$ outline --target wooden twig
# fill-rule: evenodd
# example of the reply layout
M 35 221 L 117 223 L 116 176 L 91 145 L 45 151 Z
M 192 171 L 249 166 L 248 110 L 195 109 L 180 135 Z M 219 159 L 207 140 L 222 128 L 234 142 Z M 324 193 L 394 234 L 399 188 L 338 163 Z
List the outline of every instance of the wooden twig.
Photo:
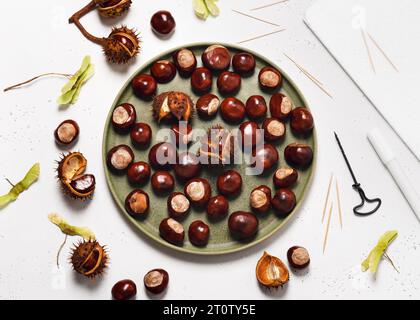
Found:
M 395 271 L 397 271 L 397 273 L 400 273 L 398 269 L 396 267 L 394 263 L 387 253 L 385 252 L 384 251 L 383 255 L 386 259 L 391 264 Z
M 248 39 L 238 42 L 238 44 L 240 44 L 251 41 L 258 39 L 274 34 L 287 30 L 285 29 L 281 29 L 279 30 L 265 34 L 261 35 Z
M 278 1 L 274 3 L 269 4 L 254 8 L 250 9 L 250 11 L 254 11 L 262 9 L 276 5 L 282 3 L 290 1 L 288 0 L 280 0 L 282 1 Z
M 370 34 L 371 33 L 367 32 L 366 33 L 370 39 L 377 48 L 382 54 L 389 63 L 394 69 L 397 72 L 399 72 L 398 68 L 396 66 L 381 47 L 374 39 Z
M 340 197 L 340 193 L 338 183 L 337 177 L 335 181 L 336 189 L 337 205 L 338 205 L 339 219 L 341 229 L 343 228 L 342 211 Z
M 366 48 L 370 64 L 374 73 L 376 73 L 376 71 L 372 57 L 371 52 L 368 45 L 366 37 L 365 31 L 362 27 L 361 32 L 363 41 Z
M 323 253 L 325 253 L 325 251 L 327 243 L 329 232 L 331 219 L 333 208 L 333 202 L 331 202 L 331 204 L 328 217 L 327 225 L 324 238 L 323 249 Z
M 14 188 L 15 186 L 15 184 L 14 184 L 7 178 L 4 179 Z
M 232 9 L 232 11 L 241 15 L 257 20 L 264 23 L 279 27 L 279 25 L 259 18 L 242 12 Z
M 333 178 L 333 174 L 331 173 L 330 179 L 329 181 L 327 193 L 325 201 L 324 206 L 322 217 L 322 224 L 324 221 L 325 216 L 328 203 L 331 187 Z
M 12 90 L 34 81 L 42 77 L 51 76 L 60 76 L 68 78 L 69 78 L 73 75 L 68 74 L 56 73 L 46 73 L 41 75 L 40 75 L 28 80 L 12 86 L 5 88 L 4 91 L 5 92 Z

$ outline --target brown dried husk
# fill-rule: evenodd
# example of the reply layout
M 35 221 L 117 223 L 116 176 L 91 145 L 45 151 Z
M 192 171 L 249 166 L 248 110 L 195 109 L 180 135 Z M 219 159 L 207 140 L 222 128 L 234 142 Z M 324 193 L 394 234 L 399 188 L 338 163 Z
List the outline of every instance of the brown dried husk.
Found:
M 140 41 L 136 32 L 132 29 L 123 26 L 121 27 L 114 27 L 107 39 L 105 37 L 103 47 L 104 53 L 107 58 L 109 62 L 119 64 L 126 64 L 139 53 L 140 47 Z M 117 35 L 123 36 L 131 41 L 133 47 L 132 51 L 119 40 L 112 38 Z
M 259 260 L 256 267 L 256 275 L 257 279 L 262 286 L 276 288 L 285 284 L 289 281 L 289 273 L 288 269 L 284 263 L 278 258 L 270 255 L 265 251 L 263 255 Z
M 122 15 L 129 10 L 130 7 L 132 3 L 132 0 L 121 0 L 116 4 L 110 6 L 106 6 L 107 1 L 109 0 L 95 0 L 98 6 L 97 9 L 100 15 L 106 18 L 114 18 Z
M 70 261 L 75 271 L 89 278 L 94 278 L 98 276 L 101 276 L 108 265 L 109 259 L 105 246 L 101 246 L 98 242 L 93 240 L 87 241 L 82 241 L 75 245 L 71 253 Z
M 159 122 L 163 120 L 169 120 L 173 118 L 180 120 L 189 121 L 192 116 L 194 109 L 194 104 L 190 97 L 186 93 L 180 92 L 171 91 L 169 92 L 165 92 L 160 94 L 154 98 L 152 107 L 153 117 Z

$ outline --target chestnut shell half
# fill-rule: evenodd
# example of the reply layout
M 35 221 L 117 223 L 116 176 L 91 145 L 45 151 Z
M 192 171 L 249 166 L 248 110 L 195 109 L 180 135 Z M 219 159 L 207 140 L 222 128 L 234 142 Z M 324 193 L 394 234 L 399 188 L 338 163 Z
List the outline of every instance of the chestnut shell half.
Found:
M 289 271 L 285 264 L 278 258 L 270 255 L 265 251 L 263 255 L 259 260 L 256 267 L 256 275 L 258 282 L 262 285 L 266 287 L 272 288 L 276 288 L 285 284 L 289 281 Z

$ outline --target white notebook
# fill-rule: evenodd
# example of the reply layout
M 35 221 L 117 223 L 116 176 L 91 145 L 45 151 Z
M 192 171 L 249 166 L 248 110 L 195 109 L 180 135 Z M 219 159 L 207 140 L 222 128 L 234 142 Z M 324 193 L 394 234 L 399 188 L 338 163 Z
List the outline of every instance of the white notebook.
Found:
M 363 92 L 420 161 L 420 1 L 408 0 L 318 0 L 306 11 L 305 22 Z M 375 72 L 372 68 L 363 38 L 360 26 L 364 27 L 366 39 L 370 50 Z M 397 68 L 398 72 L 391 65 L 369 37 L 369 34 Z

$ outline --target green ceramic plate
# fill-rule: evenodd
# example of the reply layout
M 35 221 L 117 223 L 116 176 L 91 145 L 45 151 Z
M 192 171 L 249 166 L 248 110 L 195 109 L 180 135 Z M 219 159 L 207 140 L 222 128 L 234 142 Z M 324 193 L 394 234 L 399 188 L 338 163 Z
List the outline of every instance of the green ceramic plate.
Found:
M 150 184 L 142 187 L 150 196 L 151 209 L 146 220 L 136 220 L 126 213 L 124 207 L 124 202 L 127 195 L 134 187 L 129 184 L 126 176 L 116 175 L 109 171 L 106 165 L 106 155 L 108 150 L 119 144 L 131 145 L 129 135 L 123 135 L 115 132 L 110 122 L 112 111 L 116 106 L 127 101 L 135 106 L 139 122 L 147 122 L 152 128 L 155 134 L 160 127 L 153 118 L 151 110 L 151 103 L 140 100 L 134 95 L 130 84 L 135 75 L 142 73 L 149 73 L 150 66 L 155 60 L 169 59 L 176 48 L 158 56 L 142 66 L 126 83 L 113 103 L 105 125 L 103 145 L 103 160 L 108 185 L 117 204 L 128 219 L 147 236 L 160 243 L 175 250 L 196 254 L 208 255 L 230 253 L 248 248 L 268 238 L 281 228 L 299 208 L 310 185 L 315 161 L 309 169 L 300 172 L 299 181 L 293 189 L 296 195 L 298 204 L 294 211 L 285 219 L 280 219 L 271 212 L 260 219 L 259 233 L 251 240 L 244 242 L 237 242 L 231 238 L 227 229 L 227 218 L 217 223 L 208 221 L 205 212 L 193 209 L 183 224 L 186 231 L 186 240 L 183 247 L 173 246 L 160 238 L 158 228 L 161 220 L 167 217 L 166 197 L 157 196 L 152 190 Z M 257 77 L 260 68 L 271 64 L 281 70 L 284 77 L 283 85 L 280 91 L 291 98 L 295 106 L 307 106 L 305 99 L 295 85 L 280 68 L 257 53 L 253 53 L 257 62 L 257 69 L 253 76 L 243 79 L 241 90 L 236 96 L 245 102 L 249 96 L 257 94 L 263 95 L 268 103 L 270 96 L 259 88 Z M 241 173 L 244 180 L 242 193 L 230 202 L 230 213 L 240 210 L 249 211 L 249 195 L 254 187 L 264 184 L 272 187 L 272 173 L 261 176 L 246 176 L 244 172 L 246 164 L 234 166 Z M 209 224 L 211 231 L 209 244 L 204 248 L 194 247 L 188 240 L 187 232 L 189 224 L 198 218 Z M 191 91 L 190 80 L 178 76 L 168 84 L 159 84 L 158 91 L 163 92 L 173 90 L 182 91 L 190 95 L 195 101 L 199 98 Z M 316 133 L 306 139 L 300 139 L 293 136 L 287 124 L 287 132 L 285 141 L 277 145 L 280 157 L 280 166 L 285 164 L 283 153 L 285 146 L 292 142 L 302 142 L 311 146 L 316 156 Z M 204 121 L 197 117 L 192 120 L 193 127 L 202 128 L 207 128 L 214 124 L 225 122 L 218 116 L 214 120 Z M 218 173 L 213 168 L 212 172 L 204 169 L 201 176 L 207 178 L 212 185 L 213 195 L 216 193 L 215 182 Z M 185 46 L 194 51 L 201 64 L 200 54 L 211 44 L 193 44 Z M 138 150 L 133 147 L 137 161 L 147 161 L 148 150 Z M 250 51 L 233 45 L 224 44 L 233 54 L 239 51 Z M 175 191 L 183 191 L 183 185 L 177 183 Z M 214 80 L 213 93 L 218 94 Z M 228 129 L 234 126 L 224 124 Z M 158 142 L 154 140 L 152 145 Z

